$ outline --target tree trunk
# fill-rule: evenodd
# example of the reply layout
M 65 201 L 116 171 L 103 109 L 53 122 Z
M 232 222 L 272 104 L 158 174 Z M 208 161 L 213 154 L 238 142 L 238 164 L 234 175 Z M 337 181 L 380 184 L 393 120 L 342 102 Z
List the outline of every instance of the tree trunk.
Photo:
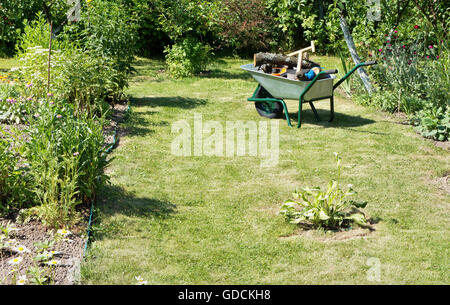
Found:
M 361 63 L 361 62 L 356 50 L 356 47 L 352 36 L 349 30 L 348 25 L 344 16 L 342 12 L 340 14 L 340 25 L 344 35 L 344 38 L 346 42 L 352 58 L 356 66 L 357 65 Z M 372 93 L 372 86 L 369 78 L 366 72 L 363 68 L 359 68 L 358 73 L 368 93 Z

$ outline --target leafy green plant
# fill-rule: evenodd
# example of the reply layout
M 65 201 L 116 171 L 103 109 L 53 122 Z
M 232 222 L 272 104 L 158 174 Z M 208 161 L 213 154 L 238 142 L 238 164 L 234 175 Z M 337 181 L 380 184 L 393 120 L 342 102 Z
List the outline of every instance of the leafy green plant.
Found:
M 436 108 L 427 109 L 423 110 L 416 114 L 412 121 L 413 125 L 416 125 L 415 129 L 420 132 L 422 136 L 426 138 L 430 138 L 439 141 L 446 141 L 449 139 L 450 129 L 450 107 L 445 110 L 440 107 Z
M 312 224 L 315 228 L 337 228 L 350 226 L 354 223 L 362 227 L 370 227 L 363 212 L 358 209 L 366 207 L 367 202 L 358 202 L 346 199 L 356 193 L 353 189 L 352 185 L 348 185 L 346 191 L 339 186 L 341 170 L 341 157 L 335 153 L 338 171 L 337 180 L 331 179 L 327 187 L 324 191 L 320 187 L 304 188 L 299 192 L 297 191 L 293 193 L 293 199 L 285 201 L 280 210 L 280 214 L 285 216 L 290 222 L 295 224 L 302 223 Z
M 4 131 L 0 128 L 0 212 L 7 213 L 13 208 L 19 208 L 26 207 L 30 199 L 30 192 L 28 191 L 29 185 L 29 179 L 23 175 L 23 173 L 19 168 L 18 157 L 17 153 L 11 144 L 11 140 L 7 140 L 7 137 L 15 137 L 11 134 Z
M 108 178 L 104 173 L 104 169 L 110 163 L 106 155 L 102 128 L 104 123 L 101 119 L 84 116 L 75 116 L 72 105 L 59 106 L 53 103 L 51 98 L 42 102 L 36 112 L 30 119 L 29 126 L 27 130 L 31 139 L 26 143 L 25 156 L 30 165 L 29 174 L 33 182 L 32 190 L 36 196 L 38 205 L 30 210 L 34 213 L 47 225 L 56 228 L 76 222 L 77 218 L 76 206 L 91 199 L 95 196 L 95 191 L 101 184 L 106 182 Z
M 166 61 L 168 68 L 169 74 L 176 78 L 191 76 L 200 72 L 205 69 L 210 60 L 210 47 L 201 43 L 193 38 L 187 38 L 181 42 L 165 49 L 166 57 Z

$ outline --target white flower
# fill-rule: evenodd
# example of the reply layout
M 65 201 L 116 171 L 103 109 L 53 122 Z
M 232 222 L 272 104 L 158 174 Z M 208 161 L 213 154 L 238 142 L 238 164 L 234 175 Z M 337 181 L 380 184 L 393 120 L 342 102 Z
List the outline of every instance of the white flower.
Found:
M 348 184 L 347 186 L 348 188 L 352 188 L 353 186 L 353 184 Z
M 28 282 L 27 281 L 26 275 L 21 275 L 23 276 L 20 276 L 18 280 L 16 282 L 17 285 L 24 285 Z
M 136 276 L 135 278 L 138 282 L 137 285 L 147 285 L 148 282 L 147 281 L 143 281 L 145 280 L 140 276 Z
M 60 261 L 58 260 L 51 260 L 49 261 L 45 264 L 52 266 L 56 266 L 60 264 Z
M 14 247 L 13 248 L 12 250 L 20 254 L 27 253 L 28 253 L 31 251 L 28 249 L 23 245 L 18 245 Z
M 59 234 L 65 237 L 66 237 L 72 234 L 69 230 L 64 229 L 60 229 L 56 232 Z
M 8 262 L 8 264 L 13 265 L 17 265 L 21 263 L 23 259 L 21 258 L 23 257 L 15 257 L 17 258 L 10 259 Z
M 11 239 L 7 241 L 4 244 L 4 246 L 8 248 L 10 247 L 14 247 L 17 243 L 18 242 L 14 239 Z
M 50 254 L 56 256 L 63 254 L 62 253 L 58 251 L 50 251 Z

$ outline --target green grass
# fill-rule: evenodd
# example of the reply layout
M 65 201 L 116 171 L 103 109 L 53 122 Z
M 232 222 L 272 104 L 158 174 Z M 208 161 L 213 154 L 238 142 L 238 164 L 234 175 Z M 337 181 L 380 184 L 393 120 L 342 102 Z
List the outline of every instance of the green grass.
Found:
M 334 123 L 316 122 L 308 105 L 304 107 L 304 123 L 301 129 L 289 128 L 284 119 L 280 121 L 280 160 L 277 166 L 266 168 L 260 167 L 261 157 L 178 157 L 171 154 L 170 145 L 175 136 L 171 131 L 171 123 L 186 119 L 192 126 L 194 113 L 202 114 L 204 121 L 215 120 L 221 123 L 238 120 L 266 121 L 257 115 L 253 104 L 246 102 L 257 84 L 238 66 L 251 61 L 227 58 L 217 61 L 209 75 L 173 81 L 160 71 L 164 67 L 162 61 L 138 59 L 135 66 L 138 71 L 130 88 L 132 113 L 126 125 L 128 134 L 120 139 L 119 147 L 112 154 L 115 158 L 109 170 L 111 185 L 103 189 L 97 200 L 93 243 L 82 269 L 82 282 L 86 284 L 133 284 L 138 274 L 151 284 L 372 284 L 367 278 L 369 257 L 379 258 L 381 265 L 380 284 L 449 284 L 449 196 L 431 181 L 449 172 L 449 153 L 417 135 L 411 126 L 401 124 L 392 116 L 359 106 L 338 95 L 336 102 L 336 115 Z M 371 218 L 379 220 L 376 231 L 363 238 L 332 240 L 333 234 L 322 232 L 299 234 L 296 226 L 289 224 L 277 213 L 281 204 L 296 187 L 323 185 L 335 174 L 334 152 L 341 152 L 345 167 L 342 178 L 344 182 L 353 184 L 358 193 L 358 199 L 370 202 L 365 211 Z M 315 58 L 328 68 L 339 67 L 337 58 Z M 328 114 L 327 101 L 315 103 L 323 118 Z M 287 104 L 294 115 L 297 105 L 294 101 Z
M 8 72 L 9 70 L 17 65 L 17 61 L 13 58 L 0 58 L 0 74 L 3 73 Z

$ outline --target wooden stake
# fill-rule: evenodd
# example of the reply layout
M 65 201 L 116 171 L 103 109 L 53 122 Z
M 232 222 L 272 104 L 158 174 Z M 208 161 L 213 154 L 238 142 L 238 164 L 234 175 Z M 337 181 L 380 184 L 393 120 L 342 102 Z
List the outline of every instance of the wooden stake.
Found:
M 47 87 L 47 93 L 51 92 L 50 91 L 50 83 L 51 65 L 51 56 L 52 44 L 53 24 L 51 20 L 49 25 L 50 31 L 50 38 L 49 42 L 48 59 L 48 70 Z

